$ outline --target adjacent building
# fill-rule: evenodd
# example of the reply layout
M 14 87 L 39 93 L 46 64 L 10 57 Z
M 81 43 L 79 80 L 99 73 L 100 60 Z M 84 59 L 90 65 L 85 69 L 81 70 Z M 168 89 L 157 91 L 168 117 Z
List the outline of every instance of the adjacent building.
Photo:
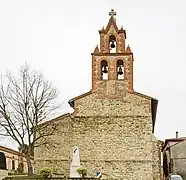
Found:
M 8 171 L 13 171 L 17 170 L 18 166 L 18 165 L 22 166 L 22 167 L 25 173 L 26 171 L 27 173 L 27 165 L 25 156 L 21 153 L 12 149 L 2 146 L 0 146 L 0 152 L 5 154 L 6 160 L 6 167 Z M 34 165 L 34 160 L 32 157 L 32 162 Z
M 165 142 L 163 149 L 163 158 L 164 176 L 166 177 L 168 174 L 173 173 L 179 174 L 184 178 L 182 179 L 186 179 L 186 137 L 178 137 L 178 133 L 176 133 L 176 138 L 166 139 Z

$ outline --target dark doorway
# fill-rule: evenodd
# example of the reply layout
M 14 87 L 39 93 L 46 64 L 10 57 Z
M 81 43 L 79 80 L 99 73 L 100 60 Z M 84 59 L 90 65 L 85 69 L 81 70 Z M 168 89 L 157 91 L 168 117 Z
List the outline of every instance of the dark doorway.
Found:
M 4 153 L 2 152 L 0 152 L 0 169 L 4 169 L 5 171 L 6 167 L 6 158 Z

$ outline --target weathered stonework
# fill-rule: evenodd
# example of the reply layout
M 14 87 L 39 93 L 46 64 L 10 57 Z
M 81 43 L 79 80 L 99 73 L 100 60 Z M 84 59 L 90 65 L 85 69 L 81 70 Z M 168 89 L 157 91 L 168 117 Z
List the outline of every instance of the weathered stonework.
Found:
M 133 55 L 129 47 L 125 53 L 125 41 L 126 35 L 123 29 L 118 30 L 114 19 L 111 18 L 106 29 L 100 30 L 100 52 L 97 46 L 92 56 L 92 90 L 85 94 L 70 100 L 69 103 L 74 109 L 73 113 L 62 116 L 48 122 L 45 131 L 50 131 L 50 128 L 55 125 L 57 128 L 54 135 L 41 140 L 46 142 L 46 144 L 35 149 L 35 167 L 37 172 L 42 166 L 49 166 L 55 171 L 62 173 L 67 176 L 69 175 L 72 148 L 77 145 L 79 149 L 81 164 L 87 168 L 89 176 L 94 176 L 98 170 L 103 174 L 103 179 L 145 180 L 160 180 L 160 155 L 159 144 L 153 134 L 154 129 L 157 104 L 157 100 L 145 95 L 138 93 L 133 90 Z M 124 62 L 124 80 L 117 80 L 117 69 L 116 65 L 118 58 Z M 102 60 L 108 61 L 108 80 L 101 80 L 101 69 L 100 64 Z M 111 34 L 116 36 L 116 54 L 109 53 L 108 39 Z
M 87 168 L 89 175 L 95 175 L 96 171 L 101 171 L 104 175 L 105 178 L 116 178 L 136 180 L 147 178 L 149 179 L 159 179 L 159 155 L 157 150 L 158 146 L 157 145 L 158 141 L 153 139 L 152 130 L 151 107 L 151 100 L 126 92 L 124 97 L 116 99 L 108 98 L 107 96 L 99 98 L 99 94 L 93 93 L 80 99 L 75 102 L 75 112 L 69 115 L 50 122 L 49 123 L 48 127 L 54 123 L 56 123 L 58 128 L 55 135 L 47 138 L 48 146 L 42 146 L 36 149 L 35 154 L 36 170 L 43 166 L 49 166 L 53 168 L 53 170 L 64 173 L 65 175 L 69 175 L 70 155 L 72 149 L 76 144 L 79 148 L 80 152 L 81 163 Z
M 161 161 L 161 155 L 160 142 L 156 139 L 154 135 L 152 137 L 153 155 L 153 162 L 152 166 L 153 170 L 153 180 L 160 180 L 162 178 L 161 175 L 161 164 L 160 159 Z

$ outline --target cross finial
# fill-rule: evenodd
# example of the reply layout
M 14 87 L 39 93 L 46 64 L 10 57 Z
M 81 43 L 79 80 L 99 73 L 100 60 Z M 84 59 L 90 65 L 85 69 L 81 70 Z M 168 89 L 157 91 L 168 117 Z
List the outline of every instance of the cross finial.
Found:
M 111 18 L 115 18 L 114 17 L 116 14 L 116 12 L 114 12 L 114 9 L 111 9 L 111 12 L 109 12 L 109 16 L 111 16 Z

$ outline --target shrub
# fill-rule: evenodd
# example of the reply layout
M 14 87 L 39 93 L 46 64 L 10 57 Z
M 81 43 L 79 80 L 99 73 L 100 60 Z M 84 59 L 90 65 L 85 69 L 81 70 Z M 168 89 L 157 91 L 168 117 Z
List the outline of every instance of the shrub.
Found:
M 76 171 L 79 175 L 80 173 L 80 176 L 84 178 L 86 175 L 87 177 L 87 170 L 84 168 L 81 167 L 76 170 Z
M 45 167 L 43 168 L 39 171 L 39 173 L 40 177 L 46 179 L 46 178 L 50 178 L 52 174 L 52 172 L 50 168 L 46 167 Z
M 23 163 L 20 163 L 18 164 L 17 173 L 21 173 L 20 174 L 24 172 Z

